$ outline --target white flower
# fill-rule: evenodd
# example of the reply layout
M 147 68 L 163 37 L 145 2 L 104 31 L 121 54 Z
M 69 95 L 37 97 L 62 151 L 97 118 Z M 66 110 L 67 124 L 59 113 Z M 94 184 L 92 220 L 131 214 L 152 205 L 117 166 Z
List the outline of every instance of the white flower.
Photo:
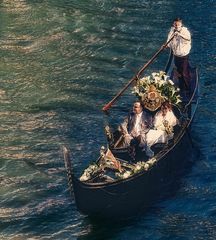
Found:
M 171 96 L 174 96 L 175 92 L 176 93 L 175 89 L 171 89 Z
M 172 80 L 168 80 L 168 81 L 171 85 L 175 85 L 174 84 Z
M 168 75 L 163 75 L 164 80 L 166 81 L 170 78 L 169 77 Z
M 153 78 L 156 78 L 154 77 L 158 75 L 159 74 L 155 72 L 152 73 Z
M 177 98 L 176 104 L 180 103 L 181 101 L 182 103 L 181 99 Z
M 134 168 L 134 171 L 135 173 L 138 172 L 142 169 L 142 165 L 137 163 Z
M 145 169 L 147 171 L 149 168 L 149 164 L 147 163 L 145 163 L 144 167 L 144 171 Z
M 158 80 L 159 87 L 160 87 L 165 84 L 165 81 L 164 80 L 160 80 L 159 82 Z
M 125 179 L 132 175 L 132 172 L 130 171 L 126 171 L 122 176 L 123 179 Z
M 165 72 L 164 71 L 160 71 L 159 74 L 161 77 L 165 75 Z
M 119 178 L 120 179 L 125 179 L 131 176 L 133 173 L 132 171 L 125 171 L 124 173 L 120 173 L 119 171 L 119 173 L 115 173 L 115 176 Z
M 148 166 L 151 166 L 157 161 L 156 158 L 152 158 L 146 162 L 150 165 Z
M 133 89 L 132 93 L 135 94 L 139 94 L 139 89 L 136 85 Z
M 162 79 L 158 76 L 155 76 L 154 81 L 156 83 Z

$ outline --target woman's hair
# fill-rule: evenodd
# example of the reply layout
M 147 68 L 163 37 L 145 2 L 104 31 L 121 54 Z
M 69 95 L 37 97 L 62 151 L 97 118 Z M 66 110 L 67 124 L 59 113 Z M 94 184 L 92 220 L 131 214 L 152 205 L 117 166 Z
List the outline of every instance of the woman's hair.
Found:
M 162 103 L 162 107 L 167 109 L 172 110 L 172 106 L 170 102 L 168 101 L 166 101 Z

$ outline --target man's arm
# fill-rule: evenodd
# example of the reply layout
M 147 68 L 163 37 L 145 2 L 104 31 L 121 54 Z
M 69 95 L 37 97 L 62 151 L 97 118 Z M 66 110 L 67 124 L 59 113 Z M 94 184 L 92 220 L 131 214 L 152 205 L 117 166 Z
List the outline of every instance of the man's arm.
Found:
M 128 125 L 129 119 L 128 118 L 130 117 L 128 117 L 124 119 L 123 123 L 120 124 L 120 128 L 123 135 L 129 134 L 128 133 Z
M 176 30 L 176 35 L 181 37 L 185 40 L 187 41 L 191 41 L 191 35 L 189 31 L 188 32 L 187 28 L 183 29 L 179 32 L 177 31 Z

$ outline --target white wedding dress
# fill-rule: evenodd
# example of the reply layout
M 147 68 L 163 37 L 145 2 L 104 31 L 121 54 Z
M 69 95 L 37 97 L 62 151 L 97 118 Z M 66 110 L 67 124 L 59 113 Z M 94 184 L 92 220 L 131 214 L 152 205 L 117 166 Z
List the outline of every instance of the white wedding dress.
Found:
M 149 148 L 153 145 L 157 143 L 165 143 L 173 137 L 173 133 L 168 134 L 166 131 L 164 124 L 165 121 L 169 126 L 174 127 L 177 123 L 178 121 L 175 115 L 174 114 L 171 110 L 168 110 L 165 116 L 163 116 L 162 111 L 157 112 L 154 119 L 153 126 L 154 124 L 154 129 L 149 130 L 149 131 L 146 135 L 146 141 L 147 145 Z M 151 151 L 150 148 L 149 150 Z

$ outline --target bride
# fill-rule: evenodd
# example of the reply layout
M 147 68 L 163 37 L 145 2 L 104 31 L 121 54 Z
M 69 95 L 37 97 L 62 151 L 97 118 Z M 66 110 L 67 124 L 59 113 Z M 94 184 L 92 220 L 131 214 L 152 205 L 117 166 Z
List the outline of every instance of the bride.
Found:
M 154 129 L 149 130 L 147 134 L 146 135 L 146 145 L 147 143 L 146 150 L 146 154 L 151 157 L 153 157 L 155 153 L 151 150 L 151 146 L 157 143 L 165 143 L 169 140 L 173 138 L 173 127 L 178 124 L 178 121 L 172 110 L 172 108 L 171 104 L 167 101 L 161 105 L 161 109 L 155 115 L 153 122 Z

